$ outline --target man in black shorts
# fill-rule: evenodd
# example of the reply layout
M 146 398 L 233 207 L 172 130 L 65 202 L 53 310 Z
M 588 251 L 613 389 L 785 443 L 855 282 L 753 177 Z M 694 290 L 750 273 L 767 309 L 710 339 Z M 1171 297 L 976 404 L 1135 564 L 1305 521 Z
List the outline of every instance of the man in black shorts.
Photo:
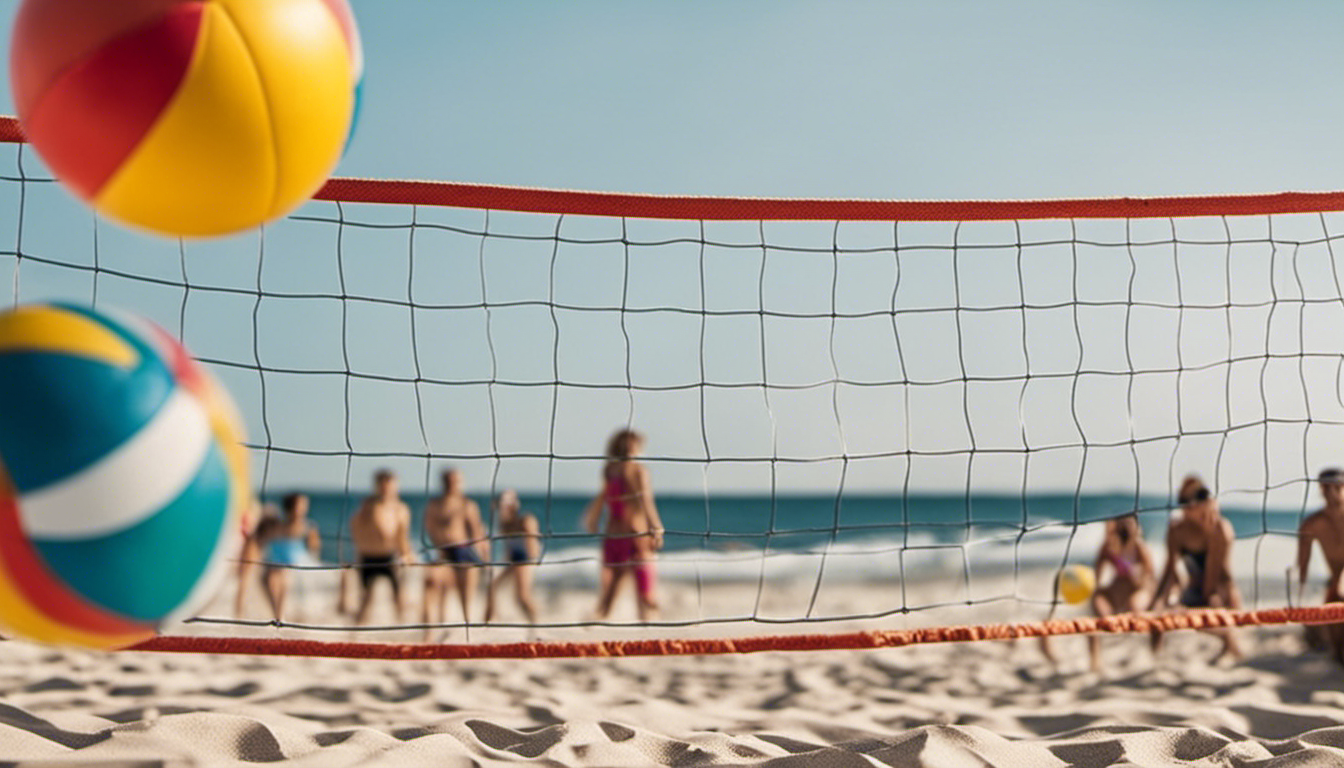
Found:
M 355 619 L 356 625 L 366 622 L 371 605 L 374 585 L 380 577 L 386 577 L 392 589 L 397 622 L 404 621 L 404 598 L 397 569 L 399 558 L 406 562 L 414 560 L 409 538 L 410 516 L 409 508 L 399 497 L 396 476 L 389 470 L 380 470 L 375 476 L 375 494 L 367 498 L 350 521 L 351 533 L 358 557 L 358 570 L 361 587 L 360 603 Z

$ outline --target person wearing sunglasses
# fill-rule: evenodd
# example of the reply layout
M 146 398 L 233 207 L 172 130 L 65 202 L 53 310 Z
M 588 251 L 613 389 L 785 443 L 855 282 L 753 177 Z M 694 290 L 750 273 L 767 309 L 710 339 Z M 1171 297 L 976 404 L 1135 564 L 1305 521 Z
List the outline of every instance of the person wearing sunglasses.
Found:
M 1216 500 L 1197 475 L 1188 475 L 1181 484 L 1178 499 L 1182 514 L 1170 522 L 1166 536 L 1167 559 L 1156 591 L 1149 605 L 1149 610 L 1171 608 L 1173 592 L 1177 595 L 1175 610 L 1210 608 L 1240 609 L 1242 605 L 1240 595 L 1231 571 L 1231 552 L 1235 537 L 1231 523 L 1222 517 Z M 1227 655 L 1240 661 L 1242 655 L 1236 636 L 1229 629 L 1208 630 L 1222 639 L 1224 645 L 1214 662 Z M 1161 633 L 1153 632 L 1154 651 L 1160 646 Z M 1177 574 L 1178 562 L 1185 574 Z

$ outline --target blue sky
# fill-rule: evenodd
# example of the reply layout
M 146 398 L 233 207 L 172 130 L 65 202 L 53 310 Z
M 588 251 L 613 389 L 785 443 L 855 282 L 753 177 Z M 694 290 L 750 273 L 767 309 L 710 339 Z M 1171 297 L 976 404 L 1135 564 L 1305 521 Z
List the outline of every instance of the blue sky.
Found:
M 455 178 L 517 184 L 662 192 L 915 198 L 1014 197 L 1225 192 L 1290 188 L 1336 188 L 1342 155 L 1337 130 L 1343 109 L 1332 90 L 1344 56 L 1331 36 L 1344 11 L 1329 3 L 1119 2 L 763 2 L 595 3 L 430 3 L 356 4 L 370 52 L 368 120 L 343 171 L 358 174 Z
M 939 199 L 1232 193 L 1344 187 L 1344 101 L 1337 96 L 1344 8 L 1331 3 L 826 2 L 528 3 L 356 2 L 367 57 L 365 112 L 340 174 L 661 193 Z M 707 440 L 714 456 L 786 456 L 966 446 L 962 394 L 956 385 L 909 396 L 891 388 L 817 389 L 775 395 L 767 411 L 759 389 L 712 391 L 702 413 L 696 389 L 633 396 L 619 390 L 563 391 L 552 440 L 550 388 L 421 387 L 418 403 L 408 390 L 364 380 L 351 383 L 352 415 L 344 417 L 345 381 L 337 375 L 267 375 L 266 422 L 256 373 L 226 366 L 220 370 L 248 417 L 255 440 L 307 449 L 446 453 L 539 452 L 591 455 L 632 410 L 655 455 L 693 459 L 656 465 L 661 488 L 762 491 L 771 485 L 766 464 L 696 463 Z M 349 306 L 345 353 L 358 370 L 465 380 L 493 373 L 510 380 L 547 380 L 556 347 L 563 379 L 622 382 L 625 344 L 616 313 L 566 313 L 557 341 L 547 312 L 533 307 L 491 313 L 458 311 L 417 313 L 418 344 L 412 348 L 406 309 L 360 301 Z M 267 298 L 256 312 L 249 296 L 179 289 L 102 275 L 98 300 L 141 311 L 176 331 L 203 357 L 277 367 L 341 370 L 340 304 Z M 1259 487 L 1302 477 L 1329 457 L 1339 434 L 1320 426 L 1310 433 L 1265 431 L 1092 454 L 1085 469 L 1074 451 L 1048 451 L 1033 460 L 1033 488 L 1128 488 L 1162 491 L 1186 467 L 1225 477 L 1231 487 Z M 710 249 L 705 301 L 723 309 L 753 309 L 761 292 L 772 307 L 825 313 L 835 279 L 842 311 L 889 307 L 894 277 L 891 255 L 833 260 L 774 251 L 762 282 L 759 249 Z M 479 237 L 419 229 L 413 295 L 418 302 L 477 302 L 484 277 L 489 301 L 545 299 L 551 245 L 490 240 L 483 254 Z M 186 246 L 185 264 L 193 284 L 254 288 L 262 246 L 267 291 L 336 292 L 335 226 L 289 222 L 257 234 Z M 1097 381 L 1076 392 L 987 386 L 968 397 L 977 445 L 1010 444 L 1027 414 L 1036 446 L 1067 441 L 1080 420 L 1089 440 L 1125 439 L 1114 382 Z M 1183 381 L 1179 410 L 1174 377 L 1139 384 L 1136 430 L 1155 434 L 1257 418 L 1262 401 L 1294 419 L 1298 368 L 1268 366 L 1268 396 L 1257 368 Z M 832 344 L 827 321 L 771 321 L 766 346 L 772 381 L 889 380 L 901 376 L 887 321 L 843 323 Z M 1186 315 L 1179 347 L 1170 312 L 1132 319 L 1154 367 L 1207 350 L 1244 354 L 1297 344 L 1295 319 L 1248 309 L 1232 318 Z M 1324 247 L 1304 248 L 1298 260 L 1263 246 L 1193 255 L 1181 278 L 1187 300 L 1207 282 L 1248 302 L 1268 288 L 1293 296 L 1299 275 L 1328 275 L 1331 256 Z M 654 386 L 699 381 L 698 319 L 652 313 L 627 317 L 633 377 Z M 1029 321 L 1032 368 L 1123 365 L 1112 313 L 1097 311 L 1081 320 L 1082 352 L 1071 320 L 1044 312 Z M 409 231 L 348 230 L 343 240 L 347 293 L 405 300 Z M 24 252 L 83 264 L 91 259 L 94 221 L 54 188 L 29 190 Z M 631 306 L 698 306 L 695 248 L 633 249 L 628 280 Z M 555 282 L 557 298 L 592 307 L 619 301 L 625 253 L 610 245 L 561 247 Z M 100 265 L 140 276 L 181 277 L 178 244 L 129 234 L 105 222 L 97 227 Z M 759 376 L 760 324 L 742 316 L 709 323 L 705 377 L 731 382 Z M 596 470 L 592 462 L 465 461 L 471 481 L 532 487 L 587 488 Z M 901 318 L 911 377 L 958 375 L 950 313 Z M 962 349 L 989 374 L 1012 375 L 1021 353 L 1021 320 L 993 314 L 986 324 L 967 318 Z M 357 488 L 380 460 L 271 455 L 267 486 L 344 485 L 347 467 Z M 963 254 L 962 298 L 1001 306 L 1019 302 L 1008 253 Z M 902 268 L 901 306 L 951 301 L 947 252 L 911 252 Z M 90 273 L 26 262 L 19 266 L 19 298 L 86 299 L 93 288 Z M 1083 255 L 1075 290 L 1121 299 L 1128 261 L 1113 249 Z M 1067 289 L 1074 255 L 1043 247 L 1024 262 L 1032 293 Z M 775 479 L 783 489 L 833 491 L 839 481 L 840 462 L 779 467 Z M 967 482 L 966 457 L 916 461 L 914 487 L 957 491 Z M 852 463 L 845 487 L 889 491 L 903 486 L 903 459 Z M 1161 301 L 1172 290 L 1170 249 L 1150 248 L 1138 255 L 1139 288 Z M 982 457 L 971 470 L 975 487 L 1013 490 L 1023 481 L 1019 457 Z M 830 249 L 830 224 L 768 227 L 768 241 Z M 1332 371 L 1322 367 L 1301 400 L 1317 419 L 1335 416 Z M 493 233 L 550 233 L 555 218 L 494 215 Z M 1333 315 L 1305 320 L 1307 349 L 1334 351 Z M 979 225 L 958 233 L 959 242 L 1012 242 L 1011 225 Z M 566 221 L 567 237 L 619 237 L 619 222 Z M 694 225 L 632 223 L 632 238 L 698 235 Z M 852 226 L 839 239 L 854 247 L 887 243 L 891 228 Z M 409 210 L 356 207 L 346 213 L 356 220 L 405 225 Z M 417 219 L 480 229 L 480 213 L 420 210 Z M 710 240 L 753 243 L 755 224 L 710 226 Z M 0 189 L 0 239 L 16 231 L 16 191 Z M 949 226 L 909 229 L 908 242 L 952 243 Z M 1321 223 L 1305 220 L 1276 235 L 1318 237 Z M 418 479 L 432 464 L 407 458 L 390 462 Z M 1217 238 L 1222 231 L 1196 221 L 1181 231 Z M 1102 239 L 1124 239 L 1123 227 L 1088 229 Z M 1068 229 L 1056 222 L 1033 229 L 1044 240 Z M 13 283 L 14 264 L 0 259 L 0 286 Z M 1239 231 L 1260 238 L 1265 221 L 1247 221 Z M 0 1 L 0 18 L 11 19 L 16 3 Z M 332 206 L 314 205 L 305 212 L 330 218 Z M 1072 397 L 1081 415 L 1059 408 Z

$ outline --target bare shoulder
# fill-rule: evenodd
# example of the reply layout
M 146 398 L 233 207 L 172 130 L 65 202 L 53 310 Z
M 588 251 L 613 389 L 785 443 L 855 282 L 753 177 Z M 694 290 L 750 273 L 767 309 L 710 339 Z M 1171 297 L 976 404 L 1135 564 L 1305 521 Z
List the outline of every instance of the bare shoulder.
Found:
M 521 522 L 523 530 L 527 533 L 539 533 L 539 522 L 536 516 L 530 513 L 524 515 Z
M 1299 527 L 1299 532 L 1306 533 L 1315 534 L 1320 528 L 1325 521 L 1325 510 L 1319 510 L 1307 516 L 1302 522 Z
M 1230 545 L 1235 539 L 1235 531 L 1234 527 L 1230 521 L 1225 518 L 1219 522 L 1219 530 L 1221 531 L 1223 540 Z
M 636 481 L 642 485 L 647 485 L 649 477 L 649 473 L 647 467 L 642 463 L 635 461 L 627 461 L 623 467 L 623 473 L 627 481 Z

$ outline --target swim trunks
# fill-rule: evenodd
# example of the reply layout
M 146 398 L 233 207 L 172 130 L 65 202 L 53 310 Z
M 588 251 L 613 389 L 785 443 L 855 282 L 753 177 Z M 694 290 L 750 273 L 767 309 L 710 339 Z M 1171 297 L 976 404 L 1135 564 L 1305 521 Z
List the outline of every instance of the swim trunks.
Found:
M 394 594 L 398 592 L 400 586 L 395 564 L 395 555 L 360 555 L 358 565 L 361 584 L 365 590 L 370 588 L 374 580 L 380 577 L 386 577 L 391 584 Z
M 480 565 L 482 562 L 475 548 L 469 545 L 450 545 L 440 548 L 446 562 L 455 565 Z

